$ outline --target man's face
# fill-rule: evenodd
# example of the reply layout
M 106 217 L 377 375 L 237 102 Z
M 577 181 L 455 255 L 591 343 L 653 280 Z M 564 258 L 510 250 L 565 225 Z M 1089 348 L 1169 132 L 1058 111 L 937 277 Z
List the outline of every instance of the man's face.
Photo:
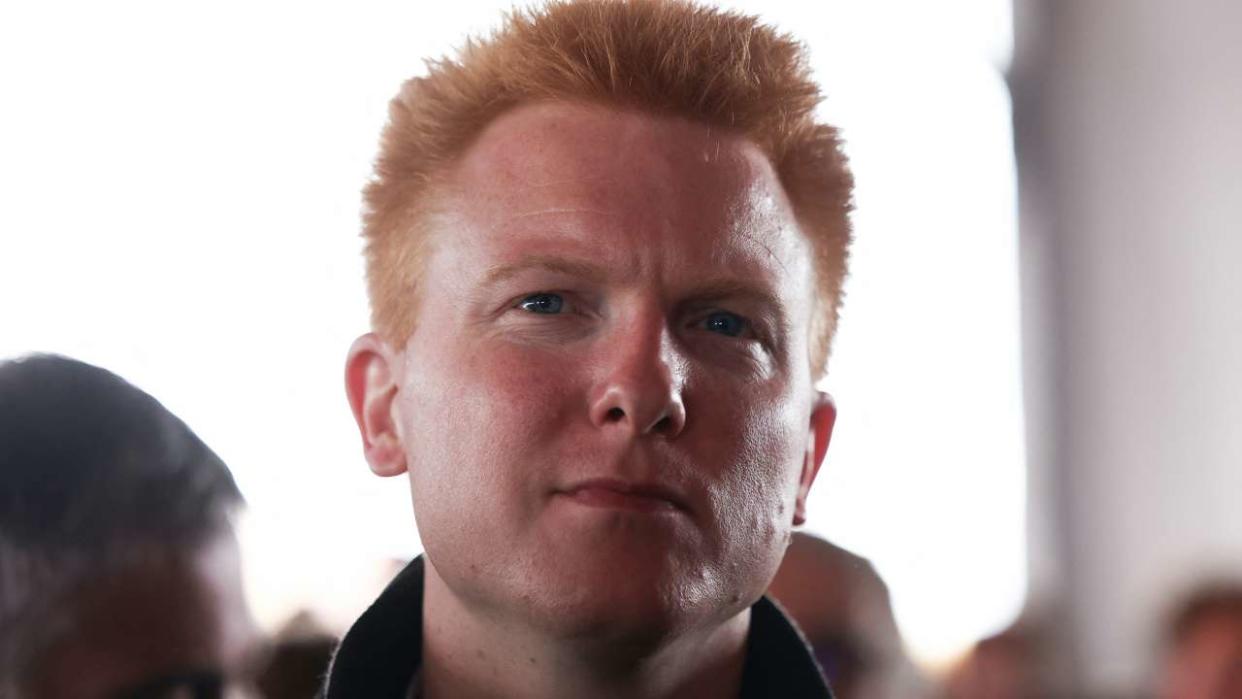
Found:
M 432 568 L 465 605 L 558 634 L 662 634 L 728 619 L 753 602 L 772 578 L 832 426 L 832 406 L 816 399 L 809 368 L 808 335 L 813 287 L 810 244 L 798 229 L 783 191 L 763 152 L 746 140 L 685 121 L 564 103 L 521 106 L 491 123 L 451 172 L 417 293 L 417 326 L 401 352 L 366 350 L 377 341 L 364 338 L 355 347 L 351 368 L 371 361 L 369 395 L 391 395 L 392 450 L 368 448 L 374 470 L 391 475 L 407 467 L 419 530 Z

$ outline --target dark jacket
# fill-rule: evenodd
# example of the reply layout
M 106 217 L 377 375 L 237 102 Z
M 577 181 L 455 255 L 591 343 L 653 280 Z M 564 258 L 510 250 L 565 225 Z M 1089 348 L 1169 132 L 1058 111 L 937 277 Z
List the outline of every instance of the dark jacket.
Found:
M 424 567 L 421 556 L 403 570 L 352 627 L 341 642 L 331 665 L 324 691 L 325 699 L 404 699 L 421 663 L 421 640 Z M 776 605 L 765 596 L 753 605 L 742 682 L 741 699 L 776 697 L 794 699 L 831 699 L 831 693 L 804 639 Z

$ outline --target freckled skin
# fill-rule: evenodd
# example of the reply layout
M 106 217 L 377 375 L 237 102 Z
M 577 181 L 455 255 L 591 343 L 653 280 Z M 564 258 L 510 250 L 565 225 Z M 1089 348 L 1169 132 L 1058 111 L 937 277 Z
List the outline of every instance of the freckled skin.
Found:
M 414 331 L 396 358 L 394 416 L 428 564 L 428 616 L 438 595 L 479 627 L 521 628 L 551 639 L 589 639 L 634 648 L 656 649 L 674 639 L 726 628 L 739 651 L 752 605 L 775 573 L 814 465 L 808 465 L 815 400 L 808 350 L 813 288 L 810 250 L 770 164 L 758 148 L 744 139 L 692 122 L 558 102 L 519 107 L 495 120 L 457 162 L 423 269 Z M 678 494 L 681 509 L 655 514 L 581 505 L 563 492 L 590 477 L 658 484 Z M 528 307 L 522 301 L 540 293 L 557 295 Z

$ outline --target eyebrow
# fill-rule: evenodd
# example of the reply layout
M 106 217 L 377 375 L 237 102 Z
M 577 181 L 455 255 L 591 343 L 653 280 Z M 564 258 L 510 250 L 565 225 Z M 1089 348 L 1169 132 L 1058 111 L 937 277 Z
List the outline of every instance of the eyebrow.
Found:
M 689 297 L 690 302 L 695 303 L 712 302 L 727 299 L 742 299 L 768 308 L 776 314 L 778 320 L 783 324 L 786 312 L 786 306 L 778 296 L 767 290 L 753 284 L 729 279 L 718 279 L 695 287 Z
M 484 285 L 490 286 L 511 278 L 521 273 L 533 270 L 547 271 L 592 280 L 602 280 L 606 275 L 603 268 L 585 261 L 574 260 L 556 256 L 538 255 L 527 255 L 515 262 L 493 266 L 488 269 L 483 280 Z

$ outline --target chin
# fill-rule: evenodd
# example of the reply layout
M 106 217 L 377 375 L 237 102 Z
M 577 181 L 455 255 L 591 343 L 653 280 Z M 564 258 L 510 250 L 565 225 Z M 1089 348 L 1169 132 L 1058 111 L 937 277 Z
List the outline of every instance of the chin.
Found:
M 656 565 L 648 558 L 619 555 L 609 560 L 592 562 L 579 561 L 579 565 L 544 568 L 541 582 L 524 598 L 530 600 L 529 621 L 550 635 L 612 645 L 618 644 L 655 646 L 692 628 L 722 621 L 749 605 L 742 595 L 731 594 L 701 569 L 685 570 L 665 560 Z
M 543 599 L 529 610 L 531 624 L 542 628 L 550 636 L 593 644 L 614 646 L 618 644 L 653 647 L 678 634 L 695 615 L 694 610 L 685 608 L 679 601 L 659 594 L 656 590 L 632 590 L 620 591 L 603 589 L 571 599 Z

